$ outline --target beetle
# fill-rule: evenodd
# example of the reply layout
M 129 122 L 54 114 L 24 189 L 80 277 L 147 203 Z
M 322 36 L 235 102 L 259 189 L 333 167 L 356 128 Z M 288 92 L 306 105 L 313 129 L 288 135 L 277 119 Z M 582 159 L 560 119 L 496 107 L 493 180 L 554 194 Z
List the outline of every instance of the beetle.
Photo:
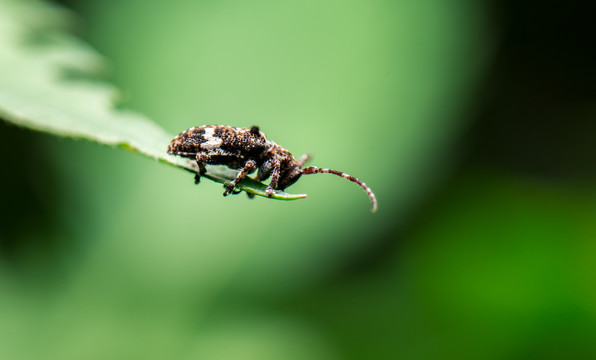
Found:
M 310 156 L 305 154 L 297 160 L 288 150 L 267 139 L 264 133 L 260 131 L 258 125 L 250 128 L 239 128 L 222 125 L 204 125 L 185 130 L 174 138 L 170 143 L 167 150 L 168 153 L 194 159 L 199 167 L 199 172 L 196 176 L 197 184 L 206 171 L 205 164 L 214 165 L 225 165 L 232 169 L 240 170 L 235 178 L 225 188 L 223 195 L 226 196 L 233 192 L 236 185 L 249 174 L 258 169 L 255 180 L 262 181 L 271 177 L 270 183 L 265 191 L 270 198 L 276 190 L 283 190 L 293 184 L 303 175 L 323 173 L 334 174 L 360 185 L 367 193 L 372 203 L 372 212 L 377 210 L 377 202 L 374 193 L 365 183 L 354 177 L 343 172 L 335 170 L 315 167 L 302 168 Z

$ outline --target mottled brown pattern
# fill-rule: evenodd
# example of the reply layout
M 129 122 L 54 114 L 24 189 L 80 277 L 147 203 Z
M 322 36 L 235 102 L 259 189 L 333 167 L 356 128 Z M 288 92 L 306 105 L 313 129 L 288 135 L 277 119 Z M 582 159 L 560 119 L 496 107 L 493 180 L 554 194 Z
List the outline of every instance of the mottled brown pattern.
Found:
M 181 133 L 175 138 L 171 141 L 168 147 L 168 153 L 173 154 L 180 155 L 193 158 L 197 152 L 200 144 L 206 141 L 203 137 L 204 131 L 205 126 L 202 126 L 189 129 Z
M 221 125 L 207 125 L 191 128 L 181 133 L 171 141 L 168 147 L 168 153 L 196 159 L 200 172 L 194 179 L 198 183 L 201 175 L 205 173 L 205 164 L 218 165 L 225 165 L 233 169 L 241 170 L 233 181 L 226 188 L 224 196 L 234 192 L 234 187 L 248 175 L 258 168 L 256 180 L 261 181 L 272 178 L 266 192 L 270 196 L 277 190 L 282 190 L 294 184 L 302 175 L 322 173 L 331 173 L 356 183 L 365 189 L 371 200 L 373 211 L 378 207 L 375 196 L 371 189 L 363 182 L 348 174 L 335 170 L 312 167 L 302 169 L 303 164 L 310 158 L 306 155 L 297 160 L 293 156 L 288 150 L 267 139 L 263 133 L 255 125 L 250 129 L 233 127 Z

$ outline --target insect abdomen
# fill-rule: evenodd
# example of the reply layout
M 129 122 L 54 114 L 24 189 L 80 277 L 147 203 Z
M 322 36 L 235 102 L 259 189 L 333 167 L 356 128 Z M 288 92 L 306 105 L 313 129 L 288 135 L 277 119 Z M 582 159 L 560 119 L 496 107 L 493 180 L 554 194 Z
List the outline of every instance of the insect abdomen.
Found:
M 206 126 L 200 126 L 191 128 L 181 133 L 173 139 L 170 143 L 168 147 L 168 153 L 178 155 L 193 157 L 198 153 L 201 152 L 201 144 L 207 142 L 204 136 Z

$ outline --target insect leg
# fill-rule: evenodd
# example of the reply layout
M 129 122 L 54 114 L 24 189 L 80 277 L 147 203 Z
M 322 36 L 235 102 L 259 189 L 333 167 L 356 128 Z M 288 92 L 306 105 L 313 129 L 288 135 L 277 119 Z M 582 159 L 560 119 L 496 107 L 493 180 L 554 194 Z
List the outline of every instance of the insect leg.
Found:
M 272 174 L 272 179 L 266 190 L 268 197 L 272 197 L 275 188 L 276 189 L 277 188 L 280 175 L 280 170 L 281 164 L 279 160 L 277 159 L 273 159 L 272 163 L 273 167 Z
M 256 162 L 252 160 L 248 160 L 245 164 L 244 166 L 233 181 L 225 187 L 225 191 L 224 191 L 223 195 L 226 196 L 232 192 L 237 184 L 245 178 L 247 174 L 248 174 L 255 170 L 256 166 Z
M 205 174 L 206 173 L 206 169 L 205 165 L 208 159 L 206 155 L 202 154 L 197 154 L 195 158 L 198 166 L 199 167 L 199 171 L 200 172 L 195 175 L 195 184 L 199 184 L 201 176 Z
M 266 161 L 259 167 L 259 170 L 255 178 L 255 180 L 259 181 L 263 181 L 270 177 L 273 169 L 273 163 L 272 159 L 270 159 Z

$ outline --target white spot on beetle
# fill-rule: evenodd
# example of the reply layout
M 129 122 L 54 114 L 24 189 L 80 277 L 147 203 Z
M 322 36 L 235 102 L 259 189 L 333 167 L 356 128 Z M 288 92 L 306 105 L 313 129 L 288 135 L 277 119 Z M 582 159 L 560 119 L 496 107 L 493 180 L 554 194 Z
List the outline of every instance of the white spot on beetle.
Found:
M 201 148 L 207 150 L 211 150 L 216 149 L 220 147 L 223 141 L 221 138 L 214 136 L 214 131 L 216 130 L 212 127 L 206 127 L 205 131 L 203 136 L 206 141 L 200 145 Z

